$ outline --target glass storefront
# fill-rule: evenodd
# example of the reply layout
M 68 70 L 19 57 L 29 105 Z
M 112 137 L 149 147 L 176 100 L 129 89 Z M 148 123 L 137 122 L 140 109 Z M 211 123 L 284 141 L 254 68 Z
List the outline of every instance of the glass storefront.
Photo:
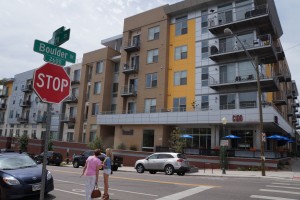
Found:
M 185 138 L 186 142 L 186 148 L 206 149 L 211 149 L 211 129 L 209 128 L 188 128 L 186 129 L 181 129 L 181 133 L 183 134 L 187 134 L 191 136 L 193 137 L 191 138 Z

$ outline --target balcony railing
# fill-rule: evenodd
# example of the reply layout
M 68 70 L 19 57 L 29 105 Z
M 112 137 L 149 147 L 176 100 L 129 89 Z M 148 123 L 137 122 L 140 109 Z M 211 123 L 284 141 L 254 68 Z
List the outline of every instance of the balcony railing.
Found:
M 132 52 L 139 51 L 140 49 L 140 41 L 138 40 L 136 41 L 128 42 L 128 44 L 124 46 L 124 50 L 128 52 Z
M 30 107 L 31 106 L 31 102 L 28 100 L 29 101 L 24 101 L 20 103 L 20 106 L 23 107 Z
M 33 88 L 31 84 L 27 85 L 22 89 L 22 92 L 28 93 L 26 92 L 32 92 L 33 90 Z
M 18 117 L 17 120 L 19 123 L 28 123 L 28 117 Z
M 137 64 L 127 65 L 129 64 L 124 64 L 123 67 L 123 73 L 126 74 L 131 74 L 139 72 L 138 71 L 139 66 Z
M 76 122 L 76 118 L 77 117 L 73 116 L 62 115 L 61 119 L 59 120 L 63 123 L 75 123 Z
M 6 110 L 7 106 L 6 103 L 1 103 L 0 106 L 0 110 Z
M 135 96 L 137 95 L 136 86 L 132 85 L 128 86 L 124 86 L 122 89 L 121 97 L 122 96 L 124 97 L 129 96 Z
M 47 117 L 48 116 L 37 116 L 36 120 L 34 120 L 38 123 L 46 123 Z
M 72 85 L 80 84 L 80 80 L 72 80 L 71 82 L 71 86 Z
M 72 95 L 68 97 L 63 101 L 66 103 L 77 103 L 78 101 L 78 99 L 76 95 Z

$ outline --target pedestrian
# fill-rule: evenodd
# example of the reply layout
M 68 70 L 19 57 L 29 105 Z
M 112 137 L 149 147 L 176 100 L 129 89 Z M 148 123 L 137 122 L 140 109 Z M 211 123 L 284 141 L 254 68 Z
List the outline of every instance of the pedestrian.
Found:
M 86 200 L 91 200 L 91 194 L 95 186 L 96 184 L 97 186 L 98 180 L 99 170 L 100 170 L 102 166 L 102 164 L 101 160 L 97 157 L 101 154 L 100 149 L 96 149 L 93 156 L 89 156 L 86 161 L 83 171 L 80 177 L 84 175 L 86 176 L 85 186 Z
M 104 185 L 104 189 L 103 200 L 109 200 L 108 188 L 109 188 L 108 182 L 109 176 L 110 175 L 112 171 L 111 172 L 111 167 L 112 163 L 111 165 L 112 155 L 112 150 L 109 148 L 107 148 L 106 151 L 106 157 L 103 162 L 103 169 Z

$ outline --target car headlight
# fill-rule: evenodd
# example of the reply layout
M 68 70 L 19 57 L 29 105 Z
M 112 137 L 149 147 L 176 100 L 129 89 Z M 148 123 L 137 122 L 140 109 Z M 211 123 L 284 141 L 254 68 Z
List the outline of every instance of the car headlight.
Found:
M 47 174 L 47 180 L 50 180 L 52 177 L 52 175 L 50 171 L 48 171 Z
M 11 176 L 5 176 L 7 177 L 3 177 L 3 180 L 6 184 L 11 185 L 19 185 L 20 183 L 17 179 Z

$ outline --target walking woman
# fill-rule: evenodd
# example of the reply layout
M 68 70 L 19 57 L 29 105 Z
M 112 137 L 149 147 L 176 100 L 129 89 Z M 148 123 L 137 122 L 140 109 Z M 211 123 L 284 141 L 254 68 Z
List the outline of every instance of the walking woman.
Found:
M 91 194 L 95 186 L 98 182 L 99 169 L 102 167 L 102 163 L 100 159 L 98 157 L 100 154 L 101 153 L 99 149 L 96 149 L 93 156 L 89 156 L 87 159 L 82 173 L 81 176 L 85 175 L 86 176 L 85 187 L 86 196 L 86 200 L 91 200 Z
M 103 200 L 109 200 L 108 188 L 109 188 L 108 182 L 109 176 L 111 173 L 111 166 L 112 154 L 112 150 L 109 148 L 107 148 L 106 151 L 106 157 L 104 161 L 103 162 L 103 169 L 104 185 L 104 189 Z

